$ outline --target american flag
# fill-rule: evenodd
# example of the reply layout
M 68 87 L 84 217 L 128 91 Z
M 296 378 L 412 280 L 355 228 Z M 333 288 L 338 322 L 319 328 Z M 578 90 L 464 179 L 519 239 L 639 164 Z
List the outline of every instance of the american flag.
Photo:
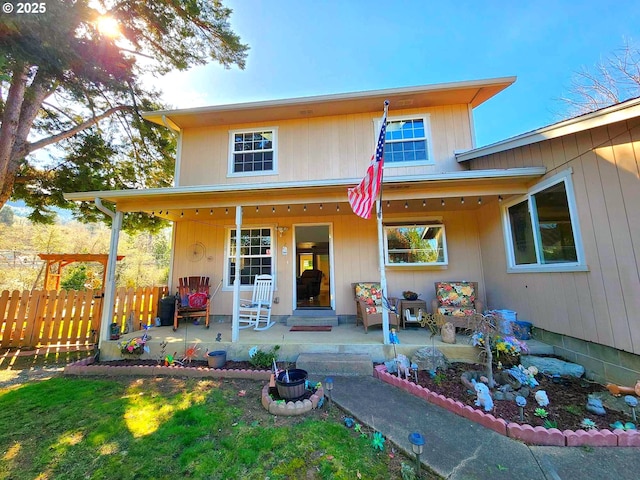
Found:
M 369 219 L 372 207 L 375 200 L 379 193 L 382 180 L 384 158 L 383 157 L 385 141 L 387 112 L 386 107 L 382 118 L 380 131 L 375 152 L 372 157 L 371 162 L 364 177 L 358 186 L 348 189 L 348 199 L 352 209 L 355 214 L 365 219 Z

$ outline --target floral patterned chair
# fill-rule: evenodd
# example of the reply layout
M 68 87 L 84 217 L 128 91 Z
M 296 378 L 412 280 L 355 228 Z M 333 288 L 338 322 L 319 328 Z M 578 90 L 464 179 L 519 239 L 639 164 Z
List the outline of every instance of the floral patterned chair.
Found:
M 484 307 L 479 299 L 478 301 L 478 283 L 465 281 L 448 281 L 444 282 L 435 282 L 436 297 L 432 302 L 432 313 L 442 315 L 457 328 L 470 329 L 469 320 L 477 313 L 482 313 Z
M 373 282 L 360 282 L 352 285 L 354 289 L 354 294 L 356 302 L 356 326 L 362 321 L 366 333 L 368 333 L 368 327 L 374 325 L 382 325 L 382 321 L 383 301 L 381 288 L 379 283 Z M 389 325 L 399 326 L 399 319 L 397 314 L 393 311 L 389 311 Z

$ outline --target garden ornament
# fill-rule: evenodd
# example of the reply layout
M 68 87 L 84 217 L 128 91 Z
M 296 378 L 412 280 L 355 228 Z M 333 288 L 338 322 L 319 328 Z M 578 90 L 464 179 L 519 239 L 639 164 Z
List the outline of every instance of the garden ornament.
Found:
M 632 430 L 636 430 L 636 425 L 631 422 L 622 423 L 621 421 L 617 421 L 612 424 L 610 424 L 610 427 L 614 430 L 618 429 L 619 430 L 625 430 L 623 431 Z
M 609 383 L 605 386 L 610 392 L 612 394 L 618 396 L 624 394 L 628 394 L 640 396 L 640 380 L 638 380 L 634 388 L 630 387 L 621 386 Z
M 493 408 L 493 401 L 490 394 L 489 389 L 486 384 L 480 383 L 475 383 L 474 388 L 477 394 L 477 398 L 474 405 L 483 407 L 485 411 L 491 411 Z
M 520 420 L 522 422 L 524 422 L 524 406 L 525 408 L 527 402 L 525 397 L 519 395 L 515 397 L 516 404 L 517 404 L 519 408 Z
M 535 393 L 535 399 L 539 406 L 541 407 L 545 407 L 549 404 L 549 400 L 545 390 L 540 390 Z
M 397 365 L 399 377 L 403 377 L 408 380 L 410 379 L 410 363 L 407 357 L 403 354 L 399 354 L 396 358 Z

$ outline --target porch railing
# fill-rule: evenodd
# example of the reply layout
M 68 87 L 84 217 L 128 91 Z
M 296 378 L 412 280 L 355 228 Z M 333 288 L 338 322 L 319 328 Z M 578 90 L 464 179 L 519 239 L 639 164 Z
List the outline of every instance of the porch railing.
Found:
M 0 294 L 0 348 L 30 348 L 58 346 L 91 345 L 97 341 L 101 322 L 103 290 L 69 291 L 4 291 Z M 113 322 L 118 323 L 123 330 L 128 322 L 136 331 L 144 325 L 152 324 L 158 313 L 158 300 L 168 291 L 166 286 L 141 288 L 117 288 L 115 297 Z

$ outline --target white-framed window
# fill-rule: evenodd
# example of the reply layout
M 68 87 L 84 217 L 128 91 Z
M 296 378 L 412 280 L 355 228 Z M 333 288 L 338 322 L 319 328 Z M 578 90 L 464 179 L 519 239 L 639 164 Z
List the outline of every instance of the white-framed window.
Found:
M 513 199 L 503 205 L 503 225 L 505 236 L 508 272 L 515 273 L 519 272 L 582 271 L 587 269 L 584 260 L 574 192 L 571 177 L 571 170 L 567 170 L 545 180 L 530 188 L 528 193 L 524 196 Z
M 236 273 L 239 272 L 241 286 L 254 285 L 256 275 L 267 274 L 273 275 L 273 262 L 274 258 L 273 239 L 273 229 L 269 227 L 252 227 L 241 229 L 240 262 L 240 267 L 236 266 L 236 228 L 231 228 L 227 230 L 227 246 L 226 287 L 232 287 L 234 283 Z
M 421 222 L 417 224 L 410 224 L 384 225 L 385 251 L 385 264 L 389 266 L 446 266 L 448 262 L 445 228 L 442 223 Z
M 267 128 L 247 129 L 230 131 L 229 136 L 229 176 L 248 176 L 269 174 L 273 174 L 277 172 L 277 127 L 269 127 Z
M 390 166 L 425 165 L 434 163 L 431 151 L 431 139 L 429 115 L 418 115 L 420 116 L 402 117 L 392 117 L 387 120 L 384 155 L 385 167 Z M 380 121 L 378 121 L 378 130 Z

